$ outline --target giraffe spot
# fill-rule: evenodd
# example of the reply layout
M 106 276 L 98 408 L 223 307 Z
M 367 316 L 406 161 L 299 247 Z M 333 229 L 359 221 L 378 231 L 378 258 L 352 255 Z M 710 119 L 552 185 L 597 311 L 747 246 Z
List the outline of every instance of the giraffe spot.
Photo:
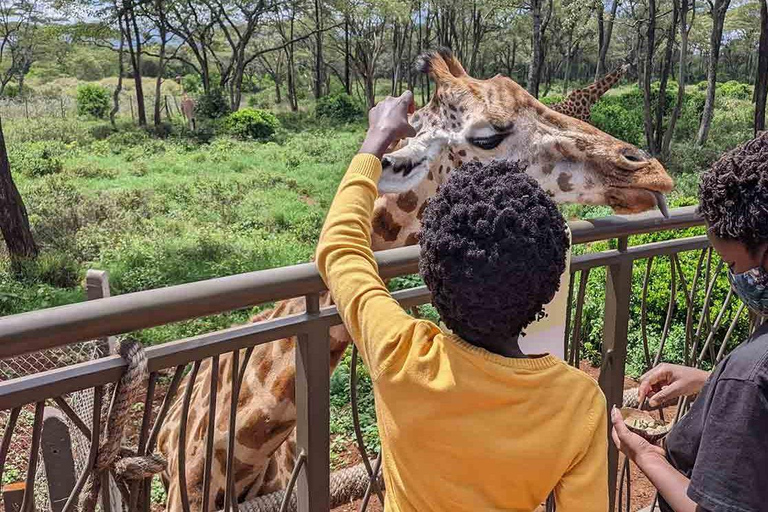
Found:
M 372 220 L 373 231 L 380 236 L 386 241 L 395 241 L 402 227 L 395 222 L 391 213 L 380 207 L 374 214 L 373 221 Z
M 291 350 L 293 348 L 294 342 L 293 338 L 284 338 L 278 341 L 278 343 L 279 349 L 283 352 L 287 352 Z
M 454 114 L 450 114 L 449 117 L 451 120 L 456 121 L 457 118 L 456 117 Z
M 418 220 L 421 220 L 423 216 L 423 214 L 427 206 L 428 202 L 429 201 L 425 201 L 419 209 L 416 216 Z
M 257 377 L 259 381 L 263 384 L 271 371 L 272 367 L 272 359 L 269 357 L 265 357 L 262 361 L 257 370 Z
M 418 233 L 414 232 L 415 233 L 410 233 L 407 237 L 405 241 L 405 246 L 408 246 L 417 245 L 419 241 L 419 238 Z
M 216 508 L 221 510 L 224 506 L 224 502 L 225 494 L 223 489 L 219 489 L 216 494 L 215 500 Z
M 432 170 L 429 170 L 427 178 L 430 181 L 434 181 L 434 176 Z
M 258 414 L 256 418 L 251 417 L 244 427 L 239 430 L 236 434 L 237 441 L 244 446 L 253 450 L 260 449 L 266 441 L 286 435 L 294 427 L 294 422 L 289 420 L 281 421 L 273 421 L 268 414 Z M 218 461 L 218 452 L 216 455 Z
M 283 400 L 287 400 L 291 402 L 295 402 L 295 376 L 293 368 L 289 367 L 284 370 L 277 378 L 272 385 L 271 392 L 274 397 Z
M 441 164 L 438 171 L 439 174 L 442 174 L 443 172 L 443 167 Z
M 463 165 L 463 161 L 459 159 L 455 163 L 455 167 L 457 168 Z
M 477 162 L 481 161 L 480 160 L 478 156 L 474 156 L 472 159 L 472 161 Z
M 463 114 L 466 110 L 464 106 L 460 106 L 459 108 L 459 112 Z
M 548 175 L 552 173 L 556 164 L 549 162 L 542 165 L 542 173 L 546 175 Z
M 557 177 L 557 182 L 560 189 L 564 192 L 569 192 L 573 190 L 573 186 L 570 181 L 571 177 L 571 173 L 562 173 Z
M 451 104 L 449 104 L 448 107 L 450 110 L 455 112 L 457 109 L 455 105 Z
M 416 209 L 418 202 L 418 198 L 417 194 L 412 191 L 409 191 L 404 193 L 399 194 L 396 203 L 399 208 L 405 212 L 409 213 Z
M 460 156 L 465 157 L 467 154 L 466 150 L 461 149 L 458 153 Z
M 452 152 L 449 152 L 448 158 L 451 162 L 452 161 L 454 160 L 454 156 Z
M 227 460 L 226 450 L 222 448 L 217 448 L 214 454 L 216 461 L 219 467 L 223 469 L 226 468 L 226 464 Z
M 237 458 L 235 458 L 233 467 L 235 474 L 234 478 L 236 482 L 241 480 L 249 475 L 254 470 L 254 466 L 244 463 Z

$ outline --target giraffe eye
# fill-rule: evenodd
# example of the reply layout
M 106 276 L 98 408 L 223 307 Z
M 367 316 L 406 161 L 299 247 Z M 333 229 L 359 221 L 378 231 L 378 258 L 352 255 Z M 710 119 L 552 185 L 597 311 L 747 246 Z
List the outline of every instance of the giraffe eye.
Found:
M 469 138 L 468 141 L 472 145 L 485 150 L 491 150 L 495 148 L 502 143 L 509 134 L 507 133 L 501 133 L 490 136 L 478 138 Z

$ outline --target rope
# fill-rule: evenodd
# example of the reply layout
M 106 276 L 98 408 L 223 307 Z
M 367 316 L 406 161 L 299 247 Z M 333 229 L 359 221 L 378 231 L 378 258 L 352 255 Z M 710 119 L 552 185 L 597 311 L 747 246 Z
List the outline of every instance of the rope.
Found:
M 361 463 L 357 465 L 334 472 L 330 477 L 330 495 L 331 509 L 347 504 L 364 496 L 370 479 L 365 465 Z M 278 512 L 285 493 L 281 490 L 270 494 L 260 496 L 239 505 L 240 512 Z M 297 498 L 294 490 L 286 509 L 290 512 L 297 512 Z M 380 489 L 384 488 L 383 478 L 379 474 L 378 483 Z
M 115 389 L 113 396 L 106 428 L 106 438 L 99 449 L 96 461 L 90 473 L 81 501 L 80 510 L 84 512 L 94 512 L 99 496 L 103 474 L 112 472 L 118 481 L 118 485 L 122 487 L 126 480 L 142 480 L 164 470 L 167 462 L 161 457 L 155 455 L 137 456 L 136 451 L 122 446 L 125 428 L 130 418 L 129 409 L 140 397 L 140 393 L 148 374 L 146 357 L 140 343 L 130 340 L 120 341 L 119 352 L 122 358 L 127 361 L 128 366 Z

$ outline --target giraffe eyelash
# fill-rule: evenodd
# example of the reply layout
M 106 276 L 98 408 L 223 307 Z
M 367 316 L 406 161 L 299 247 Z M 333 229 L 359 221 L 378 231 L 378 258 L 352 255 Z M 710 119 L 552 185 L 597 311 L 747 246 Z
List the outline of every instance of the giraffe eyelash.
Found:
M 484 150 L 491 150 L 495 148 L 502 143 L 509 134 L 507 133 L 500 133 L 492 136 L 476 138 L 469 138 L 468 141 L 470 144 Z

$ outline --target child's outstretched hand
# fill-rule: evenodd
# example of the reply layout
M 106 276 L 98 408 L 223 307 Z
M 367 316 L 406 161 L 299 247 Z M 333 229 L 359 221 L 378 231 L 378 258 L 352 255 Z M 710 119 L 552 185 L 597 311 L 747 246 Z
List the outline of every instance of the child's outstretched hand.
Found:
M 398 140 L 415 135 L 415 130 L 408 122 L 408 114 L 415 110 L 412 91 L 407 91 L 397 98 L 388 97 L 379 103 L 369 111 L 369 128 L 359 153 L 370 153 L 381 159 L 384 153 L 391 144 Z

